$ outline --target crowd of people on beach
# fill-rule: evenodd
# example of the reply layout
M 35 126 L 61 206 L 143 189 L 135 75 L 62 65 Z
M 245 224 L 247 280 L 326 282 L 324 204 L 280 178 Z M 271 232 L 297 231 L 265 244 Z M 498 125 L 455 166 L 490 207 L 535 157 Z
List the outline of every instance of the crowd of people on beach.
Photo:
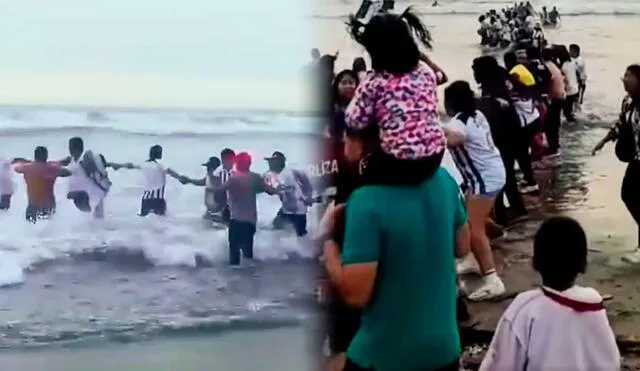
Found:
M 197 178 L 185 176 L 162 164 L 163 146 L 155 145 L 150 148 L 147 160 L 138 164 L 108 162 L 103 155 L 85 149 L 82 137 L 73 137 L 68 142 L 69 155 L 58 161 L 49 161 L 48 148 L 41 146 L 35 148 L 32 161 L 21 157 L 11 158 L 0 158 L 0 211 L 10 210 L 12 196 L 15 191 L 13 173 L 22 174 L 26 185 L 27 201 L 25 217 L 28 222 L 35 223 L 54 217 L 56 206 L 54 186 L 58 178 L 68 178 L 68 188 L 67 199 L 71 200 L 80 212 L 89 213 L 96 219 L 104 219 L 104 201 L 112 186 L 108 169 L 139 169 L 143 179 L 143 188 L 139 216 L 145 217 L 150 214 L 163 216 L 167 213 L 166 182 L 167 175 L 184 184 L 204 187 L 204 203 L 206 210 L 203 216 L 208 225 L 228 229 L 229 251 L 229 264 L 240 265 L 240 251 L 246 259 L 253 259 L 253 245 L 257 219 L 257 195 L 261 193 L 279 196 L 281 207 L 272 223 L 274 229 L 292 229 L 299 238 L 307 235 L 307 211 L 318 200 L 313 194 L 314 188 L 306 172 L 287 166 L 286 157 L 282 152 L 276 151 L 266 159 L 270 170 L 262 176 L 251 171 L 252 157 L 248 152 L 235 153 L 231 148 L 221 150 L 220 157 L 212 156 L 202 165 L 206 170 L 204 176 Z
M 349 28 L 352 38 L 365 49 L 371 62 L 370 71 L 361 57 L 353 62 L 353 68 L 334 73 L 336 56 L 314 53 L 319 88 L 326 92 L 325 153 L 323 161 L 337 164 L 325 178 L 327 188 L 335 187 L 335 195 L 322 220 L 318 239 L 323 246 L 323 273 L 318 286 L 318 296 L 327 313 L 326 339 L 330 354 L 327 369 L 392 371 L 459 370 L 460 345 L 459 322 L 464 316 L 467 301 L 499 300 L 507 291 L 496 269 L 488 228 L 505 230 L 529 216 L 522 194 L 540 195 L 533 168 L 558 166 L 561 158 L 560 131 L 563 113 L 568 125 L 576 122 L 575 112 L 582 104 L 588 75 L 577 44 L 520 49 L 505 54 L 502 66 L 492 55 L 474 58 L 472 68 L 478 95 L 468 81 L 450 81 L 445 71 L 420 50 L 431 50 L 431 35 L 411 9 L 399 14 L 378 13 L 366 21 L 350 16 Z M 541 277 L 542 286 L 517 295 L 501 318 L 481 369 L 486 371 L 539 370 L 619 370 L 620 356 L 601 296 L 596 289 L 576 285 L 576 278 L 587 270 L 588 240 L 581 225 L 569 217 L 555 216 L 544 221 L 534 236 L 532 265 Z M 608 142 L 615 139 L 618 158 L 629 163 L 623 186 L 623 200 L 640 226 L 639 202 L 631 189 L 637 185 L 640 154 L 640 66 L 630 66 L 623 79 L 627 94 L 619 120 L 593 152 Z M 449 120 L 440 118 L 437 86 L 444 85 L 444 106 Z M 480 276 L 478 286 L 466 293 L 465 276 L 471 272 Z M 518 180 L 516 162 L 523 177 Z
M 499 11 L 492 9 L 488 12 L 479 16 L 480 27 L 477 32 L 481 39 L 481 45 L 485 46 L 505 48 L 513 46 L 517 48 L 525 48 L 530 47 L 543 48 L 548 44 L 542 29 L 543 21 L 538 18 L 531 4 L 528 2 L 524 3 L 516 4 L 512 7 L 503 8 Z

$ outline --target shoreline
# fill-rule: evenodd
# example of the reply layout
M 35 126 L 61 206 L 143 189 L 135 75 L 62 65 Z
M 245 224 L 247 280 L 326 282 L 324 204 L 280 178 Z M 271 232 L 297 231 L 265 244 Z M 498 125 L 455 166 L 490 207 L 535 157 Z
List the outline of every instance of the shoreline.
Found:
M 555 215 L 565 215 L 573 217 L 581 223 L 586 230 L 589 243 L 588 265 L 586 273 L 578 278 L 577 284 L 595 288 L 605 299 L 605 307 L 623 359 L 623 370 L 640 370 L 640 309 L 635 298 L 640 295 L 640 288 L 636 284 L 640 276 L 640 270 L 634 265 L 623 263 L 619 259 L 630 250 L 620 249 L 620 233 L 628 234 L 624 227 L 604 232 L 599 228 L 606 228 L 617 202 L 624 208 L 617 194 L 609 194 L 609 217 L 596 207 L 580 206 L 576 209 L 552 202 L 547 204 L 545 200 L 551 197 L 551 180 L 557 180 L 555 168 L 534 171 L 541 188 L 540 207 L 530 211 L 531 220 L 508 229 L 508 236 L 504 240 L 493 244 L 494 257 L 498 271 L 505 284 L 507 291 L 503 297 L 494 301 L 480 302 L 467 302 L 471 319 L 461 326 L 461 341 L 463 345 L 462 359 L 466 369 L 475 370 L 480 364 L 499 321 L 503 313 L 518 293 L 536 288 L 540 283 L 538 275 L 531 266 L 533 236 L 544 218 Z M 619 192 L 618 175 L 620 168 L 624 168 L 623 164 L 609 162 L 613 176 L 604 179 Z M 563 161 L 569 166 L 579 155 L 570 152 Z M 478 282 L 476 277 L 465 276 L 468 289 Z M 584 161 L 583 167 L 594 168 L 593 163 L 598 161 L 596 157 Z M 598 190 L 593 190 L 593 179 L 585 196 L 588 200 Z M 601 156 L 612 156 L 613 148 L 608 148 Z M 525 202 L 531 205 L 532 197 L 525 196 Z M 565 130 L 562 135 L 566 137 L 570 134 Z M 603 233 L 608 234 L 603 238 L 599 237 Z M 584 147 L 589 144 L 582 143 L 580 147 Z
M 53 347 L 44 349 L 22 350 L 0 350 L 0 359 L 4 369 L 11 370 L 55 371 L 86 371 L 89 364 L 92 371 L 108 371 L 116 369 L 120 371 L 168 371 L 179 370 L 183 371 L 218 370 L 250 371 L 259 370 L 270 371 L 293 370 L 305 371 L 312 370 L 308 331 L 303 326 L 253 331 L 240 331 L 217 336 L 196 336 L 154 340 L 143 342 L 103 345 L 95 347 Z

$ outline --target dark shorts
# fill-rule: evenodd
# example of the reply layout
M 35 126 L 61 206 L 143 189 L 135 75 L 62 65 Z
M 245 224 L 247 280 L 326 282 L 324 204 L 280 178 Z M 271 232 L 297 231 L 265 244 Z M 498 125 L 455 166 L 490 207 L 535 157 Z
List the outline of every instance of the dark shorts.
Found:
M 0 195 L 0 210 L 7 210 L 10 208 L 10 204 L 12 195 L 8 194 L 10 195 Z
M 300 214 L 284 214 L 281 208 L 272 222 L 274 229 L 279 230 L 284 229 L 287 224 L 293 226 L 297 236 L 301 237 L 307 235 L 307 216 Z
M 253 259 L 253 252 L 254 236 L 256 231 L 256 227 L 255 223 L 235 220 L 230 220 L 228 231 L 229 253 L 229 259 L 230 265 L 240 265 L 240 253 L 242 252 L 243 257 L 249 259 Z
M 48 207 L 35 207 L 30 205 L 26 207 L 25 216 L 26 220 L 35 224 L 38 220 L 47 219 L 55 213 L 55 204 Z
M 142 199 L 141 202 L 140 216 L 146 216 L 151 213 L 158 215 L 165 215 L 166 211 L 166 202 L 164 199 L 152 198 L 147 199 Z
M 89 202 L 89 198 L 88 194 L 84 191 L 75 191 L 68 193 L 67 198 L 72 200 L 77 208 L 81 211 L 86 212 L 91 212 L 91 207 Z
M 365 368 L 361 367 L 352 361 L 347 357 L 343 371 L 375 371 L 375 369 L 371 367 L 369 368 Z M 448 365 L 434 369 L 426 369 L 422 371 L 459 371 L 459 360 L 455 360 L 455 361 Z

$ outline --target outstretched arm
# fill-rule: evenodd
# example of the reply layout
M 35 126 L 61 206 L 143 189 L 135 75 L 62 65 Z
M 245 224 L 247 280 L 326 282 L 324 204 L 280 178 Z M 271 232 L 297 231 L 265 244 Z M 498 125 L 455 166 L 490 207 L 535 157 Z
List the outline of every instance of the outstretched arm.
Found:
M 206 177 L 198 179 L 192 179 L 186 176 L 183 176 L 182 178 L 185 183 L 183 184 L 191 184 L 197 186 L 206 186 Z
M 120 168 L 133 169 L 139 169 L 139 166 L 131 163 L 121 163 L 107 162 L 106 165 L 106 167 L 110 167 L 115 170 L 119 170 Z
M 615 141 L 618 137 L 618 131 L 616 126 L 615 126 L 610 130 L 609 130 L 605 136 L 599 141 L 593 149 L 592 151 L 592 155 L 594 155 L 604 147 L 607 143 L 611 141 Z
M 437 83 L 439 86 L 444 84 L 448 82 L 448 77 L 444 71 L 424 53 L 420 53 L 420 59 L 423 61 L 433 69 L 436 74 L 437 79 Z
M 70 157 L 72 156 L 68 156 L 58 161 L 57 162 L 62 166 L 68 166 L 70 163 L 72 158 Z
M 176 172 L 170 168 L 167 168 L 166 171 L 167 174 L 177 180 L 182 184 L 186 184 L 187 183 L 186 178 Z
M 60 168 L 59 170 L 58 177 L 67 177 L 71 176 L 72 173 L 66 168 Z

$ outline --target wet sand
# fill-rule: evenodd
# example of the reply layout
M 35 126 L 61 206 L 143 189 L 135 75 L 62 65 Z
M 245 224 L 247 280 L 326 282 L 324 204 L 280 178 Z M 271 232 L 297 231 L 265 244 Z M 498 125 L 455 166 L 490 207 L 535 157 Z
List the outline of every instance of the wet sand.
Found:
M 271 371 L 291 370 L 302 371 L 311 370 L 307 345 L 308 334 L 301 327 L 270 330 L 236 332 L 223 335 L 182 338 L 177 337 L 169 339 L 128 344 L 115 344 L 93 347 L 48 348 L 40 350 L 0 352 L 0 362 L 3 370 L 24 371 L 107 371 L 113 370 L 124 371 L 190 371 L 213 370 L 252 371 L 258 370 Z
M 615 333 L 623 347 L 628 370 L 640 370 L 640 360 L 634 355 L 640 353 L 640 287 L 637 283 L 640 278 L 640 266 L 635 266 L 622 262 L 621 257 L 632 250 L 636 244 L 637 228 L 620 199 L 620 186 L 626 165 L 616 160 L 611 144 L 595 157 L 590 155 L 590 149 L 605 132 L 604 128 L 594 127 L 581 123 L 565 129 L 563 155 L 558 167 L 550 167 L 536 172 L 542 191 L 540 197 L 526 197 L 529 204 L 541 204 L 539 208 L 531 210 L 531 220 L 509 230 L 507 238 L 496 243 L 494 253 L 498 270 L 507 287 L 507 299 L 491 302 L 473 303 L 468 305 L 473 319 L 468 323 L 474 330 L 493 331 L 502 314 L 517 293 L 536 287 L 540 279 L 531 267 L 532 247 L 532 238 L 540 223 L 546 216 L 562 214 L 573 217 L 580 221 L 585 229 L 589 240 L 589 264 L 586 274 L 579 278 L 579 284 L 596 288 L 601 294 L 613 296 L 606 303 L 609 318 Z M 471 357 L 480 361 L 483 352 Z M 472 289 L 475 281 L 471 278 L 467 284 Z M 464 358 L 470 358 L 468 350 Z

